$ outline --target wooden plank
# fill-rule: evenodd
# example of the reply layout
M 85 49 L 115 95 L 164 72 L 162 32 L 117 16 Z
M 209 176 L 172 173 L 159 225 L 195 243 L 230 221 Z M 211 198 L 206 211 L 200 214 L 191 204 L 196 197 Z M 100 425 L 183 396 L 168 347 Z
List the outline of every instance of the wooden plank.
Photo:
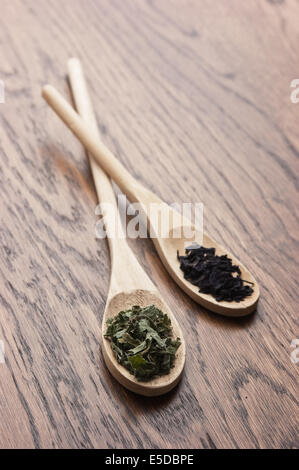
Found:
M 297 447 L 298 441 L 296 384 L 298 368 L 290 359 L 292 339 L 298 336 L 297 321 L 298 223 L 296 202 L 298 185 L 298 106 L 290 102 L 290 82 L 298 76 L 296 19 L 299 9 L 297 1 L 280 2 L 194 1 L 141 2 L 114 0 L 73 0 L 32 1 L 2 0 L 0 23 L 0 78 L 5 84 L 5 103 L 0 105 L 0 304 L 0 339 L 5 342 L 6 364 L 0 364 L 0 447 L 112 447 L 129 448 L 260 447 Z M 168 202 L 204 202 L 204 228 L 245 263 L 261 285 L 261 298 L 256 315 L 236 321 L 210 314 L 188 298 L 167 275 L 149 239 L 128 242 L 180 322 L 188 346 L 186 372 L 180 386 L 166 397 L 143 399 L 123 389 L 106 371 L 100 349 L 100 326 L 108 288 L 110 269 L 106 241 L 94 239 L 96 197 L 84 151 L 40 97 L 40 87 L 48 81 L 66 94 L 70 93 L 65 79 L 67 58 L 76 55 L 84 62 L 103 140 L 138 179 Z

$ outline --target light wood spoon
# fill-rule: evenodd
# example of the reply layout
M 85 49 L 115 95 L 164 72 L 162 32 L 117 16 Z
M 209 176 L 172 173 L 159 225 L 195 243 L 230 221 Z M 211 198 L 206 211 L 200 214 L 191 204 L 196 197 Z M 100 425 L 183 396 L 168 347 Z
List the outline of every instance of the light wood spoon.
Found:
M 153 241 L 161 260 L 171 276 L 190 297 L 211 311 L 228 316 L 243 316 L 255 311 L 259 296 L 259 288 L 257 282 L 246 268 L 230 253 L 206 233 L 201 233 L 194 227 L 194 237 L 190 240 L 183 236 L 177 238 L 173 237 L 174 232 L 180 230 L 183 226 L 190 227 L 190 221 L 185 219 L 177 212 L 165 203 L 156 195 L 144 187 L 135 179 L 131 175 L 102 142 L 99 138 L 73 109 L 58 91 L 50 85 L 46 85 L 42 91 L 42 95 L 47 102 L 76 136 L 106 172 L 117 184 L 123 193 L 125 193 L 131 202 L 137 202 L 141 204 L 144 217 L 147 219 Z M 252 295 L 239 302 L 218 301 L 208 294 L 200 293 L 198 288 L 185 280 L 177 258 L 177 250 L 183 255 L 185 246 L 196 240 L 203 240 L 204 247 L 215 247 L 217 255 L 227 254 L 240 268 L 243 279 L 254 284 Z M 161 224 L 153 224 L 151 211 L 153 204 L 157 204 L 161 212 L 161 219 L 170 221 L 169 228 L 165 231 Z
M 119 232 L 120 237 L 116 238 L 113 231 L 116 216 L 119 231 L 122 231 L 114 192 L 110 180 L 91 156 L 90 163 L 98 198 L 101 203 L 109 203 L 114 210 L 112 211 L 107 210 L 103 215 L 108 238 L 111 257 L 111 277 L 108 298 L 102 322 L 102 335 L 103 353 L 106 364 L 113 376 L 124 386 L 133 392 L 148 396 L 162 395 L 172 389 L 180 381 L 185 361 L 185 343 L 181 329 L 177 321 L 152 282 L 144 271 L 128 246 L 123 234 Z M 155 305 L 170 317 L 173 329 L 173 336 L 181 338 L 181 344 L 178 349 L 175 364 L 169 374 L 147 382 L 138 381 L 122 366 L 118 363 L 112 351 L 109 340 L 104 337 L 107 319 L 116 315 L 122 310 L 128 309 L 134 305 L 147 306 L 151 304 Z M 69 59 L 68 64 L 69 78 L 76 107 L 81 116 L 96 139 L 100 139 L 98 128 L 88 92 L 86 83 L 80 62 L 76 59 Z

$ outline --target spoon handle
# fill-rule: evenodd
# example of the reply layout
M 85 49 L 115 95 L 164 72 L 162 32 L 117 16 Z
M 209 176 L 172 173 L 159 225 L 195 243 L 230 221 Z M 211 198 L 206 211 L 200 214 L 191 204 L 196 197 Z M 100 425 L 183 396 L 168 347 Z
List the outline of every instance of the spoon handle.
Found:
M 89 156 L 91 168 L 99 202 L 101 202 L 101 207 L 108 239 L 111 256 L 111 278 L 110 282 L 109 295 L 112 296 L 119 292 L 132 290 L 138 286 L 154 291 L 155 287 L 141 267 L 127 244 L 121 222 L 114 192 L 110 179 L 90 154 Z M 71 87 L 76 107 L 83 120 L 88 126 L 92 135 L 100 142 L 100 134 L 88 91 L 86 82 L 80 60 L 73 58 L 68 61 L 68 70 Z
M 72 58 L 68 60 L 68 74 L 76 109 L 86 123 L 97 138 L 100 139 L 100 135 L 95 115 L 87 88 L 87 86 L 82 67 L 80 61 L 76 58 Z M 99 201 L 115 203 L 115 195 L 109 178 L 103 170 L 97 164 L 89 153 L 90 164 Z
M 131 202 L 135 202 L 139 200 L 138 193 L 141 191 L 147 198 L 148 202 L 154 201 L 159 203 L 159 198 L 139 184 L 135 179 L 115 157 L 111 151 L 105 146 L 99 137 L 99 133 L 94 131 L 94 126 L 91 127 L 88 122 L 85 122 L 65 99 L 52 85 L 46 85 L 42 91 L 42 96 L 57 114 L 80 141 L 85 148 L 89 151 L 97 162 L 117 184 L 123 193 L 127 195 Z M 84 104 L 83 110 L 90 116 L 89 112 L 88 105 Z
M 101 204 L 102 212 L 104 212 L 105 224 L 110 245 L 110 249 L 114 249 L 111 245 L 111 239 L 115 236 L 114 232 L 117 226 L 118 234 L 118 238 L 124 239 L 125 237 L 117 208 L 116 200 L 113 188 L 110 179 L 90 154 L 88 154 L 92 173 L 96 190 L 98 196 L 98 200 Z M 74 57 L 68 60 L 68 73 L 73 96 L 77 110 L 80 115 L 96 138 L 100 141 L 100 135 L 94 111 L 92 105 L 82 67 L 80 61 Z M 111 210 L 105 210 L 105 206 L 108 209 L 110 205 Z

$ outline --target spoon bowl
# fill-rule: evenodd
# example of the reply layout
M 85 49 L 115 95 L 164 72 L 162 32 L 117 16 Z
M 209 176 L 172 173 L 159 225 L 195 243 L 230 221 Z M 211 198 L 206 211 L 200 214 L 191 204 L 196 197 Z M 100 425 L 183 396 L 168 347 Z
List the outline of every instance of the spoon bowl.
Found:
M 155 396 L 165 394 L 177 385 L 182 375 L 185 361 L 185 344 L 180 326 L 170 310 L 157 291 L 152 291 L 141 289 L 136 289 L 129 292 L 122 292 L 111 296 L 108 300 L 105 311 L 102 324 L 102 350 L 106 364 L 114 378 L 130 391 L 146 396 Z M 110 341 L 105 337 L 106 325 L 107 320 L 116 316 L 120 311 L 129 309 L 135 305 L 145 307 L 152 304 L 168 315 L 171 321 L 174 338 L 180 337 L 181 342 L 176 355 L 175 363 L 169 374 L 158 377 L 146 382 L 140 382 L 124 367 L 117 362 L 110 345 Z
M 233 317 L 238 317 L 247 315 L 253 312 L 256 308 L 259 297 L 259 287 L 256 281 L 250 272 L 230 253 L 223 247 L 214 240 L 206 233 L 202 234 L 201 232 L 195 231 L 194 239 L 190 240 L 183 237 L 179 238 L 174 238 L 171 233 L 169 238 L 154 240 L 155 245 L 166 268 L 169 273 L 174 280 L 182 289 L 186 293 L 195 301 L 199 303 L 206 308 L 216 313 Z M 199 287 L 194 285 L 189 281 L 184 278 L 184 274 L 180 267 L 180 263 L 177 257 L 177 253 L 184 256 L 186 247 L 190 246 L 193 242 L 197 243 L 207 248 L 215 248 L 217 256 L 226 255 L 231 258 L 234 265 L 238 265 L 240 269 L 242 279 L 252 283 L 253 293 L 240 302 L 233 302 L 223 301 L 219 302 L 209 294 L 199 293 Z
M 136 182 L 133 187 L 135 198 L 138 202 L 141 202 L 140 211 L 142 212 L 143 220 L 147 221 L 148 227 L 151 232 L 152 239 L 159 256 L 165 267 L 175 282 L 195 301 L 204 307 L 214 312 L 225 316 L 236 317 L 245 316 L 255 311 L 258 301 L 260 293 L 258 284 L 252 275 L 246 268 L 237 258 L 205 232 L 200 231 L 194 226 L 190 220 L 160 199 L 153 193 Z M 184 278 L 184 274 L 181 269 L 177 254 L 184 255 L 186 247 L 190 246 L 193 242 L 208 248 L 215 248 L 215 252 L 217 256 L 226 255 L 232 260 L 232 263 L 240 268 L 241 276 L 244 281 L 248 281 L 252 284 L 253 293 L 240 302 L 217 301 L 212 295 L 201 293 L 199 288 Z M 189 232 L 189 239 L 184 235 Z M 157 211 L 160 215 L 158 218 Z

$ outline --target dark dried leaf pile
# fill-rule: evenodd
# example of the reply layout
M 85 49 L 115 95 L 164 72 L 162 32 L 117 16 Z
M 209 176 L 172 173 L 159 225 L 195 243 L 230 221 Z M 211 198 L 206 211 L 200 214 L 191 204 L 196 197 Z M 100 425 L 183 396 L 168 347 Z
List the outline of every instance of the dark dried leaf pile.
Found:
M 140 381 L 147 381 L 157 376 L 161 376 L 169 373 L 174 364 L 176 352 L 181 343 L 179 338 L 172 340 L 172 334 L 171 321 L 167 315 L 153 305 L 145 307 L 135 306 L 128 310 L 119 312 L 117 316 L 107 321 L 107 329 L 105 337 L 110 339 L 111 343 L 111 347 L 118 362 L 126 368 Z
M 234 301 L 239 302 L 253 293 L 253 289 L 244 283 L 251 283 L 242 279 L 240 268 L 232 264 L 232 260 L 225 255 L 219 256 L 215 255 L 215 248 L 207 248 L 194 244 L 186 248 L 186 256 L 180 256 L 178 252 L 178 259 L 180 263 L 180 267 L 184 273 L 184 278 L 193 284 L 199 287 L 200 293 L 210 294 L 218 301 Z

